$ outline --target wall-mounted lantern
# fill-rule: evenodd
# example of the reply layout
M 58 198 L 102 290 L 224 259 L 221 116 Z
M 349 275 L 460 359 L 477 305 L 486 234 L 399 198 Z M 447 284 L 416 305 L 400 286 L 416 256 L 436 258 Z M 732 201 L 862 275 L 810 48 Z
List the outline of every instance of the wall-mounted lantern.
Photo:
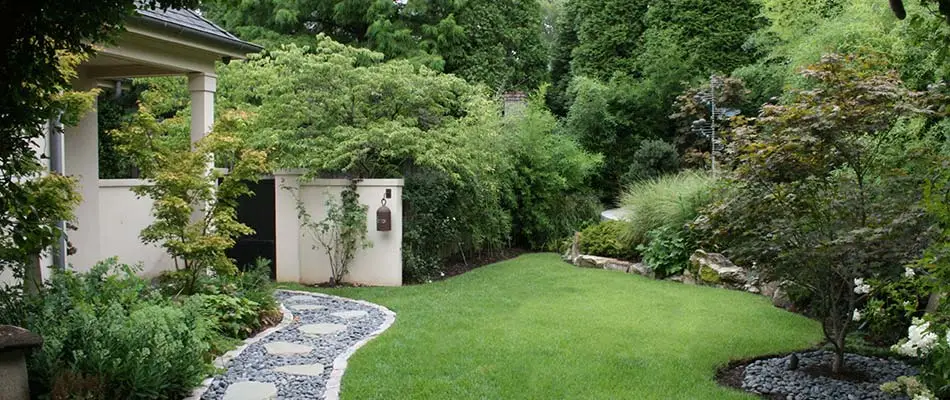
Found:
M 386 193 L 381 201 L 381 205 L 376 214 L 377 231 L 391 231 L 392 227 L 391 214 L 391 210 L 387 206 L 387 198 L 391 198 L 391 189 L 386 189 Z

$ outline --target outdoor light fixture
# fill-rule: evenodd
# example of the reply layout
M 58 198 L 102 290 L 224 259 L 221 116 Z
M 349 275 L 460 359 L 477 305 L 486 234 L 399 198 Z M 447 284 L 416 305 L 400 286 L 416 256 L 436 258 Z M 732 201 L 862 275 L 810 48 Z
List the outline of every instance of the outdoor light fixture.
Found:
M 387 206 L 387 198 L 391 198 L 391 189 L 386 189 L 384 196 L 381 201 L 381 205 L 376 213 L 377 231 L 385 231 L 387 232 L 392 230 L 391 211 Z

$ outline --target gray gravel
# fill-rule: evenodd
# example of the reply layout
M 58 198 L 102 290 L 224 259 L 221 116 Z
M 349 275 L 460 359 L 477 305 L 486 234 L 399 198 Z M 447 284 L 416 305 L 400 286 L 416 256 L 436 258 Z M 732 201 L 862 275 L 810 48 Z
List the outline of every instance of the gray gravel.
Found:
M 299 299 L 300 293 L 292 293 L 277 291 L 276 298 L 288 308 L 296 304 L 310 304 L 326 306 L 326 309 L 301 311 L 290 309 L 295 318 L 293 323 L 269 335 L 245 349 L 241 354 L 230 362 L 226 373 L 216 376 L 209 388 L 201 398 L 205 400 L 222 399 L 229 384 L 245 381 L 267 382 L 274 383 L 277 387 L 280 399 L 323 399 L 325 386 L 333 367 L 334 359 L 348 348 L 378 329 L 384 322 L 385 316 L 380 310 L 366 305 L 343 299 L 315 296 L 305 296 L 309 299 Z M 264 348 L 265 344 L 279 341 L 291 342 L 310 346 L 315 349 L 308 354 L 296 356 L 277 356 L 268 354 Z M 302 376 L 272 371 L 276 366 L 320 363 L 326 366 L 321 376 Z M 340 332 L 312 337 L 303 334 L 297 329 L 302 325 L 314 323 L 333 323 L 347 325 L 346 329 Z M 368 313 L 365 317 L 347 320 L 330 315 L 332 312 L 362 310 Z
M 789 356 L 754 361 L 746 367 L 743 379 L 743 388 L 748 391 L 761 394 L 778 394 L 785 395 L 788 400 L 888 400 L 907 399 L 907 396 L 893 396 L 879 391 L 880 384 L 893 380 L 902 375 L 910 376 L 919 373 L 914 368 L 898 361 L 851 354 L 845 354 L 845 368 L 861 371 L 873 381 L 861 383 L 838 380 L 822 376 L 812 376 L 803 370 L 809 367 L 823 365 L 830 365 L 833 353 L 826 351 L 797 352 L 799 359 L 799 368 L 794 371 L 788 370 Z

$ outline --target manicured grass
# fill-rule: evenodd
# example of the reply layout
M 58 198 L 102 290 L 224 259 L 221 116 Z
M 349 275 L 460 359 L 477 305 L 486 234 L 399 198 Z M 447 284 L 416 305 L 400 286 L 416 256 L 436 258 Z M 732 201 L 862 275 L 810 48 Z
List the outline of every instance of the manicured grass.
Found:
M 803 317 L 774 308 L 765 298 L 745 293 L 652 280 L 611 271 L 579 269 L 564 263 L 554 254 L 533 254 L 482 268 L 443 282 L 399 288 L 350 288 L 319 291 L 374 302 L 396 311 L 396 324 L 353 356 L 343 381 L 343 399 L 753 399 L 743 393 L 718 386 L 713 379 L 716 367 L 734 359 L 804 348 L 820 341 L 820 325 Z M 304 289 L 295 284 L 285 288 Z

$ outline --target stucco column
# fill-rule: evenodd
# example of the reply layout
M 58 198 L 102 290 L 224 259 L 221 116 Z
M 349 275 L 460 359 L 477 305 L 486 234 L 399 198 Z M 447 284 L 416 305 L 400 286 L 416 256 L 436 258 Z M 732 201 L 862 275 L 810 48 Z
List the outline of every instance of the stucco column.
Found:
M 202 73 L 193 73 L 188 75 L 189 80 L 188 84 L 191 97 L 191 113 L 190 136 L 193 145 L 211 132 L 214 122 L 214 100 L 216 89 L 216 76 L 212 74 Z M 192 216 L 192 221 L 197 220 L 203 217 L 202 210 L 207 205 L 201 204 L 195 204 Z M 208 175 L 214 168 L 214 162 L 212 157 L 207 168 Z
M 275 174 L 275 213 L 276 281 L 281 282 L 300 282 L 301 273 L 300 266 L 300 245 L 301 233 L 297 210 L 297 202 L 295 196 L 300 194 L 300 174 L 283 171 Z
M 199 141 L 209 133 L 214 123 L 214 98 L 216 90 L 216 76 L 212 74 L 202 73 L 193 73 L 188 75 L 189 81 L 189 89 L 191 96 L 191 116 L 190 135 L 192 143 Z
M 68 239 L 76 249 L 76 253 L 67 258 L 67 264 L 79 271 L 86 271 L 102 258 L 100 254 L 100 241 L 99 182 L 98 129 L 97 103 L 93 103 L 93 109 L 82 118 L 77 126 L 66 128 L 64 136 L 65 174 L 78 179 L 78 190 L 82 200 L 75 211 L 77 230 L 67 232 Z M 95 80 L 82 80 L 73 86 L 78 90 L 88 90 L 96 87 Z

